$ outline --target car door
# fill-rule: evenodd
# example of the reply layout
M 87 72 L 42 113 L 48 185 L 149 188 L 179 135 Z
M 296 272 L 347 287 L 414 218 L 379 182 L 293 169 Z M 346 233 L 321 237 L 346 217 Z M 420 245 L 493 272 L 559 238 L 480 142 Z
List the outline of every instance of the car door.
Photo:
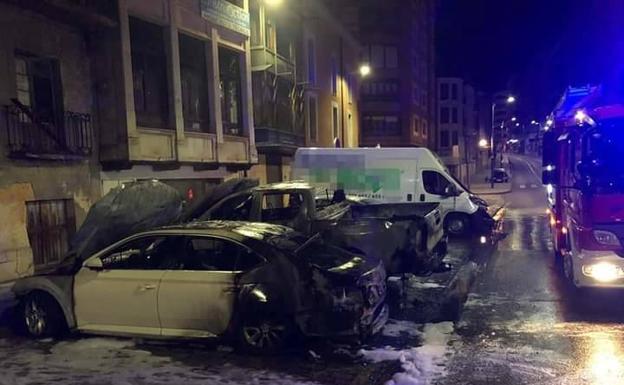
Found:
M 158 295 L 158 305 L 163 335 L 195 337 L 208 337 L 222 334 L 227 328 L 231 319 L 237 295 L 237 278 L 250 264 L 249 259 L 255 260 L 259 265 L 264 260 L 243 245 L 226 238 L 211 236 L 189 236 L 184 243 L 185 253 L 181 267 L 175 270 L 168 270 L 163 277 Z M 246 266 L 236 266 L 242 258 L 247 258 Z
M 422 170 L 422 178 L 423 186 L 426 198 L 425 202 L 439 202 L 441 207 L 441 211 L 446 214 L 447 213 L 456 210 L 456 197 L 450 197 L 445 194 L 445 189 L 453 183 L 446 178 L 446 177 L 437 171 L 433 170 Z
M 176 239 L 169 236 L 156 235 L 136 237 L 108 251 L 94 257 L 101 260 L 101 268 L 82 267 L 75 277 L 74 285 L 75 313 L 78 330 L 93 332 L 151 335 L 160 335 L 160 324 L 157 309 L 157 296 L 160 282 L 173 252 L 171 243 Z

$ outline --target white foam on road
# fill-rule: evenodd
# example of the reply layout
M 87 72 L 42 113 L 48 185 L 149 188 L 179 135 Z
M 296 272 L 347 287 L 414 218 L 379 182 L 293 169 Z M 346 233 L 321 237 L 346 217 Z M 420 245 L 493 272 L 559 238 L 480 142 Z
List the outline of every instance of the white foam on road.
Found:
M 365 350 L 359 352 L 367 359 L 373 362 L 377 362 L 391 360 L 398 360 L 401 364 L 403 371 L 395 374 L 391 379 L 386 382 L 386 385 L 426 385 L 431 384 L 434 379 L 445 375 L 445 365 L 449 342 L 452 338 L 454 328 L 452 322 L 445 322 L 434 324 L 426 324 L 421 334 L 422 340 L 421 346 L 398 350 L 388 347 L 383 349 Z
M 23 385 L 36 383 L 47 384 L 57 383 L 126 385 L 137 384 L 163 385 L 168 384 L 202 385 L 209 384 L 238 385 L 316 385 L 317 383 L 304 381 L 282 372 L 244 367 L 229 363 L 213 367 L 205 365 L 199 361 L 184 362 L 166 355 L 160 356 L 137 346 L 134 341 L 110 338 L 83 338 L 75 341 L 62 341 L 51 346 L 48 353 L 35 346 L 16 346 L 14 341 L 0 339 L 0 362 L 2 362 L 2 371 L 0 375 L 0 384 Z

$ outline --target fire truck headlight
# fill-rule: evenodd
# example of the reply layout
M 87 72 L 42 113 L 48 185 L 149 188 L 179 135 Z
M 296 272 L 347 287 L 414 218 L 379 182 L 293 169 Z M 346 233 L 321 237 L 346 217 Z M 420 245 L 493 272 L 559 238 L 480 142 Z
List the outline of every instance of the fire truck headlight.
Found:
M 601 244 L 603 245 L 612 246 L 620 246 L 620 242 L 617 236 L 613 233 L 608 231 L 602 230 L 594 230 L 593 235 L 596 241 Z
M 582 270 L 584 275 L 591 277 L 600 282 L 610 282 L 622 277 L 624 273 L 621 268 L 617 266 L 607 262 L 601 262 L 596 264 L 583 266 Z

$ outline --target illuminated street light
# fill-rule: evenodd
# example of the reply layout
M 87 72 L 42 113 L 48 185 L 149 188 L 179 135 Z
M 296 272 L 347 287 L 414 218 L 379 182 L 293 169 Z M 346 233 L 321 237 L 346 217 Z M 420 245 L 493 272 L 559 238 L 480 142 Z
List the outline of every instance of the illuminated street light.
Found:
M 520 123 L 516 123 L 515 126 L 518 127 L 520 126 Z
M 367 64 L 362 64 L 359 69 L 360 74 L 362 77 L 366 77 L 367 76 L 371 73 L 371 69 L 369 65 Z
M 516 100 L 514 96 L 511 95 L 506 99 L 506 103 L 509 104 L 515 103 Z
M 539 123 L 535 120 L 532 120 L 531 123 L 532 125 L 536 125 Z
M 511 118 L 511 121 L 514 122 L 518 119 L 514 116 L 514 117 Z
M 480 139 L 478 144 L 480 148 L 487 148 L 488 146 L 488 141 L 485 139 Z
M 582 110 L 578 110 L 575 115 L 575 119 L 578 123 L 582 123 L 586 120 L 587 116 L 585 112 Z
M 551 119 L 548 119 L 546 122 L 546 126 L 549 127 L 551 127 L 554 123 L 555 122 Z

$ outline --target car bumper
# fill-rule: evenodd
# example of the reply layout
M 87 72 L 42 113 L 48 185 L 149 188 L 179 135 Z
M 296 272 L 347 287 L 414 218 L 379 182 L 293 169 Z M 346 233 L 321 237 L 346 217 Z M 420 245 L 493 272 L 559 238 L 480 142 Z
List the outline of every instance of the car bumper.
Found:
M 583 250 L 579 253 L 571 255 L 574 275 L 574 284 L 578 287 L 613 288 L 624 288 L 624 259 L 612 251 L 595 251 Z

